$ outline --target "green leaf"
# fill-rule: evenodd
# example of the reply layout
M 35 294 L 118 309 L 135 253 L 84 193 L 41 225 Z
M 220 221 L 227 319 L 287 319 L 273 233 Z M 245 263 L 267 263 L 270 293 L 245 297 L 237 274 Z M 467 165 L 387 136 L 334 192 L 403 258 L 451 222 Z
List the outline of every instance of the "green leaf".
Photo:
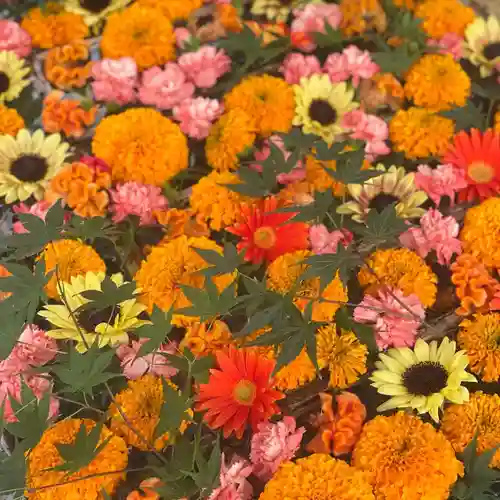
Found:
M 215 364 L 215 359 L 212 355 L 208 355 L 199 358 L 194 361 L 191 368 L 191 375 L 193 376 L 197 383 L 207 383 L 209 378 L 210 370 Z
M 234 272 L 243 262 L 241 254 L 238 254 L 236 247 L 230 243 L 224 243 L 223 256 L 214 250 L 194 248 L 194 249 L 207 263 L 212 265 L 209 267 L 201 270 L 198 272 L 210 277 L 222 274 L 229 274 Z
M 317 32 L 313 33 L 314 40 L 316 44 L 320 47 L 342 47 L 343 36 L 341 30 L 337 30 L 332 27 L 329 23 L 325 22 L 324 27 L 325 33 Z
M 476 106 L 469 100 L 465 107 L 455 108 L 448 111 L 444 111 L 439 114 L 454 121 L 455 123 L 455 129 L 457 132 L 461 130 L 467 130 L 471 128 L 476 128 L 483 129 L 484 118 L 484 114 L 480 108 Z
M 95 238 L 104 236 L 105 230 L 109 223 L 104 217 L 83 218 L 73 214 L 70 222 L 67 228 L 68 234 L 76 238 L 93 242 Z
M 238 52 L 244 54 L 245 58 L 245 63 L 246 69 L 262 57 L 262 37 L 256 36 L 248 26 L 244 25 L 243 30 L 238 33 L 229 32 L 225 39 L 218 41 L 218 46 L 225 49 L 231 56 Z
M 390 30 L 393 36 L 400 37 L 406 40 L 410 40 L 422 48 L 426 48 L 427 35 L 422 29 L 422 19 L 415 17 L 410 11 L 403 9 L 399 9 L 391 18 Z
M 14 312 L 7 302 L 7 300 L 0 302 L 0 316 L 2 319 L 2 327 L 0 330 L 0 359 L 4 359 L 8 357 L 16 344 L 26 322 L 26 314 Z
M 81 292 L 82 296 L 89 301 L 79 308 L 79 310 L 94 310 L 101 311 L 114 308 L 117 309 L 119 304 L 126 301 L 134 298 L 135 286 L 134 282 L 129 282 L 118 285 L 108 276 L 106 276 L 101 283 L 101 290 L 89 290 Z
M 500 99 L 500 87 L 496 81 L 483 80 L 479 82 L 473 82 L 471 88 L 473 93 L 481 96 L 490 100 L 496 100 Z
M 198 453 L 196 457 L 196 464 L 197 472 L 187 472 L 194 480 L 196 484 L 203 494 L 202 497 L 206 498 L 209 493 L 219 484 L 219 470 L 220 472 L 222 454 L 220 446 L 220 441 L 218 438 L 211 451 L 209 459 L 205 460 L 202 454 Z
M 382 73 L 393 73 L 396 77 L 401 78 L 409 69 L 421 56 L 421 51 L 410 52 L 409 45 L 405 43 L 393 49 L 382 52 L 376 52 L 371 54 L 372 58 L 380 67 Z
M 297 331 L 296 334 L 289 337 L 283 342 L 280 348 L 274 371 L 274 374 L 278 372 L 282 367 L 286 366 L 298 357 L 304 347 L 304 339 L 302 335 Z
M 134 333 L 140 338 L 148 338 L 149 340 L 141 346 L 137 355 L 139 357 L 149 354 L 158 349 L 167 339 L 173 327 L 172 323 L 173 309 L 170 309 L 166 314 L 155 305 L 151 317 L 151 324 L 145 324 L 135 330 Z
M 317 191 L 314 195 L 315 198 L 313 202 L 306 205 L 296 205 L 282 208 L 276 211 L 280 213 L 295 213 L 294 217 L 291 220 L 295 222 L 307 222 L 314 221 L 320 224 L 324 219 L 326 214 L 335 209 L 339 204 L 338 200 L 333 195 L 331 189 L 323 192 Z
M 372 327 L 367 325 L 361 324 L 354 321 L 347 307 L 340 307 L 335 314 L 335 322 L 336 326 L 343 329 L 354 333 L 360 342 L 366 345 L 371 353 L 375 353 L 379 351 L 375 340 L 375 336 Z
M 13 453 L 9 456 L 3 458 L 0 463 L 0 495 L 5 492 L 17 490 L 17 494 L 13 495 L 13 498 L 22 498 L 22 495 L 26 487 L 26 459 L 24 451 L 27 447 L 17 445 Z
M 321 163 L 321 165 L 328 174 L 338 182 L 345 184 L 361 184 L 374 177 L 381 176 L 380 172 L 373 169 L 362 170 L 364 157 L 365 155 L 364 150 L 361 148 L 354 151 L 349 151 L 341 153 L 337 157 L 336 168 L 332 169 Z
M 271 179 L 268 177 L 264 178 L 263 174 L 247 166 L 240 166 L 237 172 L 239 178 L 241 182 L 234 184 L 225 184 L 226 187 L 231 190 L 246 196 L 257 197 L 264 197 L 269 195 L 276 186 L 276 178 Z
M 293 127 L 290 132 L 286 133 L 276 134 L 281 137 L 286 150 L 290 152 L 298 152 L 302 156 L 310 152 L 314 148 L 315 143 L 319 141 L 319 137 L 315 135 L 311 134 L 307 134 L 303 133 L 302 129 Z

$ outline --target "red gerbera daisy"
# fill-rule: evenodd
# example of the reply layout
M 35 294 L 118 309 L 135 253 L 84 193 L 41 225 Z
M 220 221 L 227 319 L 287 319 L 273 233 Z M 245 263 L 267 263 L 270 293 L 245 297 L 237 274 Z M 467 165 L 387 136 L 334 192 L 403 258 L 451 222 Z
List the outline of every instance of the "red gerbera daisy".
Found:
M 208 384 L 200 384 L 196 410 L 200 411 L 207 410 L 203 418 L 210 428 L 217 429 L 222 427 L 226 438 L 234 431 L 238 438 L 242 437 L 247 422 L 249 422 L 253 430 L 257 430 L 257 424 L 268 420 L 271 416 L 280 412 L 279 408 L 275 402 L 285 396 L 281 392 L 273 389 L 273 380 L 271 376 L 276 361 L 264 358 L 254 348 L 238 349 L 232 347 L 227 351 L 217 351 L 216 356 L 219 369 L 211 369 Z
M 272 261 L 286 253 L 308 248 L 309 244 L 308 236 L 310 227 L 304 223 L 287 222 L 294 217 L 295 213 L 273 213 L 277 208 L 278 204 L 276 198 L 267 198 L 264 202 L 263 207 L 242 205 L 242 221 L 227 229 L 227 231 L 241 237 L 241 241 L 236 245 L 239 251 L 246 250 L 244 259 L 255 264 L 260 264 L 263 260 Z
M 470 135 L 463 131 L 459 132 L 454 139 L 454 144 L 445 156 L 444 163 L 449 163 L 465 172 L 468 186 L 459 193 L 459 200 L 464 201 L 470 201 L 476 198 L 485 199 L 500 193 L 500 134 L 490 129 L 483 133 L 477 129 L 471 129 Z

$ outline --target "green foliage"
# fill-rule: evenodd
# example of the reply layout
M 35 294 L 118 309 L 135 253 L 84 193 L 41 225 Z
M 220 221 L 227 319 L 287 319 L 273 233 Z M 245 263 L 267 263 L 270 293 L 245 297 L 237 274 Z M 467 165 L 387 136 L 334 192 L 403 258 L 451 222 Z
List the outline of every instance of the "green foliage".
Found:
M 26 315 L 14 312 L 13 312 L 11 307 L 7 303 L 7 299 L 0 303 L 0 316 L 2 319 L 2 327 L 0 331 L 0 359 L 4 359 L 8 357 L 16 343 L 23 328 L 26 322 Z
M 263 197 L 269 195 L 276 186 L 276 178 L 272 179 L 267 175 L 265 180 L 263 174 L 247 166 L 240 166 L 237 172 L 240 182 L 233 184 L 225 184 L 225 186 L 231 190 L 246 196 L 257 197 Z
M 24 454 L 25 448 L 19 444 L 10 456 L 0 455 L 0 495 L 4 493 L 8 493 L 16 491 L 18 494 L 22 494 L 26 486 L 25 480 L 26 476 L 26 459 Z M 19 498 L 19 495 L 14 495 L 14 498 Z
M 127 300 L 134 298 L 135 284 L 131 282 L 125 283 L 118 285 L 108 276 L 106 276 L 101 283 L 101 290 L 86 290 L 81 293 L 82 296 L 89 301 L 81 306 L 78 310 L 95 310 L 100 311 L 112 308 L 116 308 L 121 303 Z
M 165 342 L 173 327 L 171 322 L 173 313 L 171 308 L 166 314 L 155 305 L 150 318 L 151 322 L 152 323 L 143 325 L 133 332 L 140 338 L 148 338 L 149 340 L 142 345 L 138 353 L 138 356 L 144 356 L 151 353 L 156 350 Z
M 455 122 L 455 129 L 457 132 L 461 130 L 467 130 L 471 128 L 476 128 L 483 129 L 484 114 L 480 108 L 476 106 L 469 100 L 464 107 L 456 108 L 448 111 L 444 111 L 439 114 L 445 117 L 451 119 Z
M 65 228 L 69 236 L 88 241 L 91 243 L 98 237 L 102 237 L 106 230 L 109 226 L 109 222 L 103 217 L 82 218 L 74 214 L 73 215 L 69 223 Z
M 307 222 L 314 221 L 317 223 L 322 223 L 327 213 L 335 212 L 340 203 L 333 195 L 332 190 L 327 190 L 323 192 L 317 191 L 314 195 L 314 200 L 312 203 L 304 205 L 296 205 L 279 209 L 277 212 L 286 213 L 293 213 L 295 214 L 291 220 L 295 222 Z
M 343 36 L 341 30 L 337 30 L 332 27 L 329 23 L 325 22 L 324 27 L 325 33 L 319 32 L 313 33 L 315 43 L 320 47 L 337 48 L 341 48 L 343 39 Z
M 188 381 L 193 378 L 199 383 L 207 383 L 209 376 L 209 370 L 214 366 L 215 360 L 211 355 L 204 356 L 196 358 L 189 349 L 184 348 L 182 355 L 165 354 L 165 356 L 171 365 L 187 375 L 186 377 Z
M 414 17 L 410 11 L 403 9 L 398 9 L 392 17 L 389 29 L 393 36 L 401 37 L 406 40 L 409 40 L 415 44 L 420 48 L 426 48 L 427 35 L 422 29 L 422 19 Z
M 358 323 L 354 321 L 347 307 L 343 307 L 338 309 L 335 316 L 335 322 L 337 326 L 345 330 L 352 331 L 357 337 L 359 341 L 367 346 L 370 352 L 374 353 L 378 352 L 378 348 L 376 344 L 373 330 L 371 326 Z
M 235 246 L 230 243 L 224 243 L 223 256 L 214 250 L 194 248 L 194 250 L 211 266 L 201 270 L 198 272 L 208 277 L 211 277 L 223 274 L 228 274 L 232 273 L 243 263 L 242 254 L 239 254 Z
M 408 70 L 421 56 L 421 52 L 418 50 L 412 50 L 409 43 L 403 43 L 403 44 L 393 49 L 388 47 L 383 51 L 372 53 L 372 58 L 380 67 L 382 72 L 393 73 L 396 77 L 401 78 Z

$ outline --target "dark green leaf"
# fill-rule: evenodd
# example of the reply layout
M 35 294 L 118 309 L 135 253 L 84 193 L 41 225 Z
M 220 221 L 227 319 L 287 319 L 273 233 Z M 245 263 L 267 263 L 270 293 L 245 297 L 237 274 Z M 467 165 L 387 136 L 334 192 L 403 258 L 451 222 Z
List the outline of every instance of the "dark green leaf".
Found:
M 170 309 L 166 314 L 155 305 L 151 317 L 151 324 L 145 324 L 135 330 L 134 333 L 140 338 L 150 339 L 139 348 L 138 356 L 144 356 L 151 353 L 159 348 L 167 339 L 173 327 L 171 322 L 173 314 L 173 309 Z
M 468 130 L 471 128 L 476 128 L 483 129 L 484 114 L 480 108 L 476 106 L 469 100 L 465 106 L 447 111 L 440 112 L 441 115 L 454 121 L 455 123 L 455 129 L 457 132 L 461 130 Z
M 351 331 L 355 334 L 359 341 L 367 346 L 370 352 L 375 353 L 378 351 L 373 330 L 373 328 L 367 325 L 361 324 L 354 321 L 347 307 L 342 307 L 337 310 L 335 317 L 335 322 L 336 326 L 344 330 Z
M 496 100 L 500 99 L 500 87 L 496 81 L 489 81 L 483 79 L 479 82 L 473 82 L 471 88 L 473 93 L 485 98 L 492 100 Z
M 210 266 L 210 267 L 198 271 L 206 276 L 216 276 L 216 275 L 233 273 L 242 263 L 242 256 L 237 251 L 235 246 L 230 243 L 225 243 L 222 255 L 213 250 L 193 248 Z
M 365 153 L 363 149 L 360 148 L 354 151 L 348 151 L 338 155 L 336 163 L 336 169 L 331 169 L 321 162 L 321 165 L 328 174 L 338 182 L 345 184 L 361 184 L 371 178 L 380 176 L 380 172 L 373 169 L 362 170 Z
M 208 381 L 210 370 L 215 364 L 215 360 L 213 356 L 208 355 L 199 358 L 194 361 L 191 370 L 191 374 L 197 383 L 207 383 Z
M 411 52 L 407 43 L 405 43 L 391 50 L 380 52 L 371 53 L 372 58 L 380 67 L 382 72 L 392 73 L 398 78 L 403 77 L 408 70 L 421 56 L 420 51 Z
M 17 494 L 13 494 L 13 498 L 22 498 L 22 496 L 26 486 L 26 459 L 23 451 L 28 449 L 24 446 L 17 445 L 13 453 L 9 456 L 3 458 L 0 463 L 0 495 L 5 492 L 17 490 Z
M 296 332 L 296 334 L 289 337 L 282 343 L 279 352 L 274 371 L 275 374 L 283 367 L 287 365 L 297 358 L 297 357 L 301 352 L 304 347 L 304 339 L 300 332 Z
M 320 47 L 341 47 L 343 39 L 342 32 L 333 28 L 329 23 L 325 22 L 324 27 L 325 33 L 317 32 L 313 33 L 314 40 L 316 44 Z
M 73 214 L 71 221 L 67 229 L 70 235 L 79 239 L 92 241 L 97 237 L 103 236 L 105 227 L 107 224 L 106 218 L 102 217 L 83 218 Z
M 118 307 L 119 304 L 126 301 L 134 298 L 135 284 L 131 282 L 124 283 L 118 286 L 109 276 L 105 276 L 101 284 L 101 290 L 88 290 L 81 293 L 82 296 L 89 301 L 82 306 L 81 306 L 80 310 L 96 310 L 100 311 Z
M 276 178 L 269 178 L 269 175 L 264 178 L 263 174 L 247 166 L 240 166 L 237 172 L 240 182 L 236 184 L 226 184 L 225 186 L 231 190 L 247 196 L 256 197 L 263 197 L 269 195 L 276 186 Z

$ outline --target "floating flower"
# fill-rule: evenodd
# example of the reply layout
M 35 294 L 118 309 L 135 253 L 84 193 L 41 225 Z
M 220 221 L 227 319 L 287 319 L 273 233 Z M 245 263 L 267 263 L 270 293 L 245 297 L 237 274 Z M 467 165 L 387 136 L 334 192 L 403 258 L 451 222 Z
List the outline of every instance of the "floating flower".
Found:
M 99 101 L 112 102 L 122 105 L 134 102 L 136 98 L 136 92 L 135 88 L 138 82 L 138 74 L 136 62 L 132 57 L 123 57 L 116 60 L 108 59 L 102 59 L 96 62 L 92 66 L 91 75 L 94 80 L 92 83 L 92 89 L 95 99 Z
M 178 60 L 179 65 L 189 80 L 195 84 L 199 88 L 207 89 L 213 87 L 219 78 L 231 70 L 231 59 L 226 53 L 224 49 L 218 49 L 213 46 L 204 46 L 193 52 L 187 52 L 180 56 Z
M 452 56 L 454 60 L 458 61 L 463 58 L 464 52 L 464 41 L 463 37 L 454 33 L 447 33 L 438 39 L 431 39 L 427 42 L 429 47 L 434 47 L 438 48 L 438 53 L 443 54 L 448 54 Z
M 220 351 L 216 353 L 218 368 L 210 370 L 210 377 L 207 384 L 200 384 L 198 393 L 196 411 L 206 411 L 203 417 L 208 426 L 213 429 L 222 428 L 226 439 L 234 432 L 240 440 L 248 422 L 254 431 L 258 429 L 258 424 L 269 420 L 271 416 L 280 412 L 276 401 L 285 397 L 282 393 L 272 389 L 273 382 L 271 375 L 276 363 L 261 356 L 254 349 L 239 350 L 231 347 L 228 352 Z
M 340 8 L 342 16 L 342 21 L 340 26 L 343 34 L 347 36 L 351 36 L 355 34 L 361 34 L 371 30 L 375 30 L 380 33 L 384 32 L 387 26 L 387 18 L 383 8 L 378 0 L 360 0 L 360 2 L 353 2 L 350 0 L 341 0 L 340 4 Z
M 180 344 L 179 349 L 182 353 L 186 347 L 196 356 L 202 356 L 213 355 L 218 351 L 226 348 L 233 343 L 233 338 L 227 324 L 219 320 L 209 322 L 195 323 L 187 327 L 185 334 Z
M 24 119 L 20 116 L 16 109 L 7 107 L 0 103 L 0 135 L 10 135 L 15 137 L 19 131 L 25 127 Z
M 425 0 L 416 7 L 414 13 L 415 17 L 422 19 L 422 28 L 430 37 L 439 39 L 449 33 L 452 33 L 462 37 L 464 36 L 466 28 L 476 18 L 474 10 L 457 0 Z
M 253 473 L 264 481 L 269 481 L 284 461 L 291 460 L 299 449 L 302 438 L 305 432 L 305 428 L 301 427 L 297 429 L 295 419 L 289 416 L 285 416 L 282 420 L 276 423 L 267 422 L 258 424 L 258 431 L 253 434 L 251 441 L 251 448 L 250 457 L 253 467 Z
M 436 430 L 431 424 L 422 422 L 421 418 L 402 412 L 389 416 L 378 416 L 364 425 L 361 436 L 354 449 L 352 463 L 355 469 L 367 473 L 375 495 L 378 500 L 388 500 L 404 498 L 410 500 L 420 500 L 426 497 L 438 500 L 445 500 L 449 498 L 451 487 L 463 473 L 463 465 L 456 457 L 452 446 L 442 433 Z
M 429 197 L 437 207 L 440 204 L 442 197 L 447 196 L 450 201 L 450 205 L 454 207 L 455 201 L 456 193 L 467 186 L 464 171 L 454 168 L 452 164 L 442 164 L 433 169 L 427 165 L 419 165 L 418 170 L 415 174 L 415 185 L 420 189 L 426 192 Z
M 322 224 L 312 225 L 309 229 L 309 238 L 311 243 L 311 247 L 314 254 L 319 255 L 331 253 L 336 253 L 340 243 L 346 248 L 351 243 L 353 236 L 351 232 L 346 229 L 335 230 L 331 232 Z
M 13 51 L 19 58 L 23 58 L 29 56 L 32 50 L 30 35 L 14 21 L 5 19 L 6 20 L 0 20 L 0 51 Z
M 64 6 L 66 11 L 81 15 L 88 26 L 93 26 L 105 20 L 111 13 L 123 8 L 126 7 L 130 0 L 64 0 Z
M 56 87 L 64 90 L 68 90 L 74 88 L 81 88 L 85 86 L 90 76 L 94 64 L 90 59 L 89 47 L 88 43 L 83 40 L 77 40 L 62 46 L 57 46 L 47 51 L 44 62 L 45 78 Z M 96 67 L 99 67 L 100 62 L 95 62 Z
M 498 69 L 500 62 L 500 55 L 498 48 L 500 41 L 500 23 L 497 17 L 491 15 L 486 19 L 478 16 L 469 24 L 465 30 L 466 48 L 466 55 L 472 64 L 479 67 L 480 75 L 482 78 L 492 75 Z
M 252 498 L 253 488 L 247 478 L 252 472 L 253 467 L 247 460 L 243 459 L 237 455 L 233 455 L 230 462 L 227 465 L 224 453 L 222 453 L 221 462 L 221 467 L 219 477 L 219 482 L 220 486 L 213 490 L 207 500 L 249 500 Z
M 413 346 L 417 335 L 417 331 L 425 317 L 425 311 L 418 297 L 414 293 L 406 297 L 400 290 L 389 288 L 379 290 L 376 296 L 365 295 L 362 301 L 354 310 L 354 320 L 360 323 L 372 324 L 378 349 L 382 350 L 392 347 L 398 347 Z
M 6 101 L 11 101 L 15 99 L 20 95 L 24 88 L 29 85 L 29 80 L 24 77 L 30 72 L 30 68 L 25 65 L 25 61 L 17 56 L 15 52 L 3 50 L 4 51 L 0 51 L 0 104 Z
M 291 85 L 300 83 L 301 78 L 307 78 L 313 75 L 322 73 L 321 65 L 316 56 L 312 55 L 307 56 L 300 53 L 292 52 L 286 56 L 280 69 L 287 83 Z
M 211 126 L 222 114 L 223 110 L 223 105 L 216 99 L 200 97 L 195 98 L 187 98 L 173 108 L 173 118 L 178 121 L 181 129 L 187 136 L 200 140 L 205 139 L 209 134 Z

